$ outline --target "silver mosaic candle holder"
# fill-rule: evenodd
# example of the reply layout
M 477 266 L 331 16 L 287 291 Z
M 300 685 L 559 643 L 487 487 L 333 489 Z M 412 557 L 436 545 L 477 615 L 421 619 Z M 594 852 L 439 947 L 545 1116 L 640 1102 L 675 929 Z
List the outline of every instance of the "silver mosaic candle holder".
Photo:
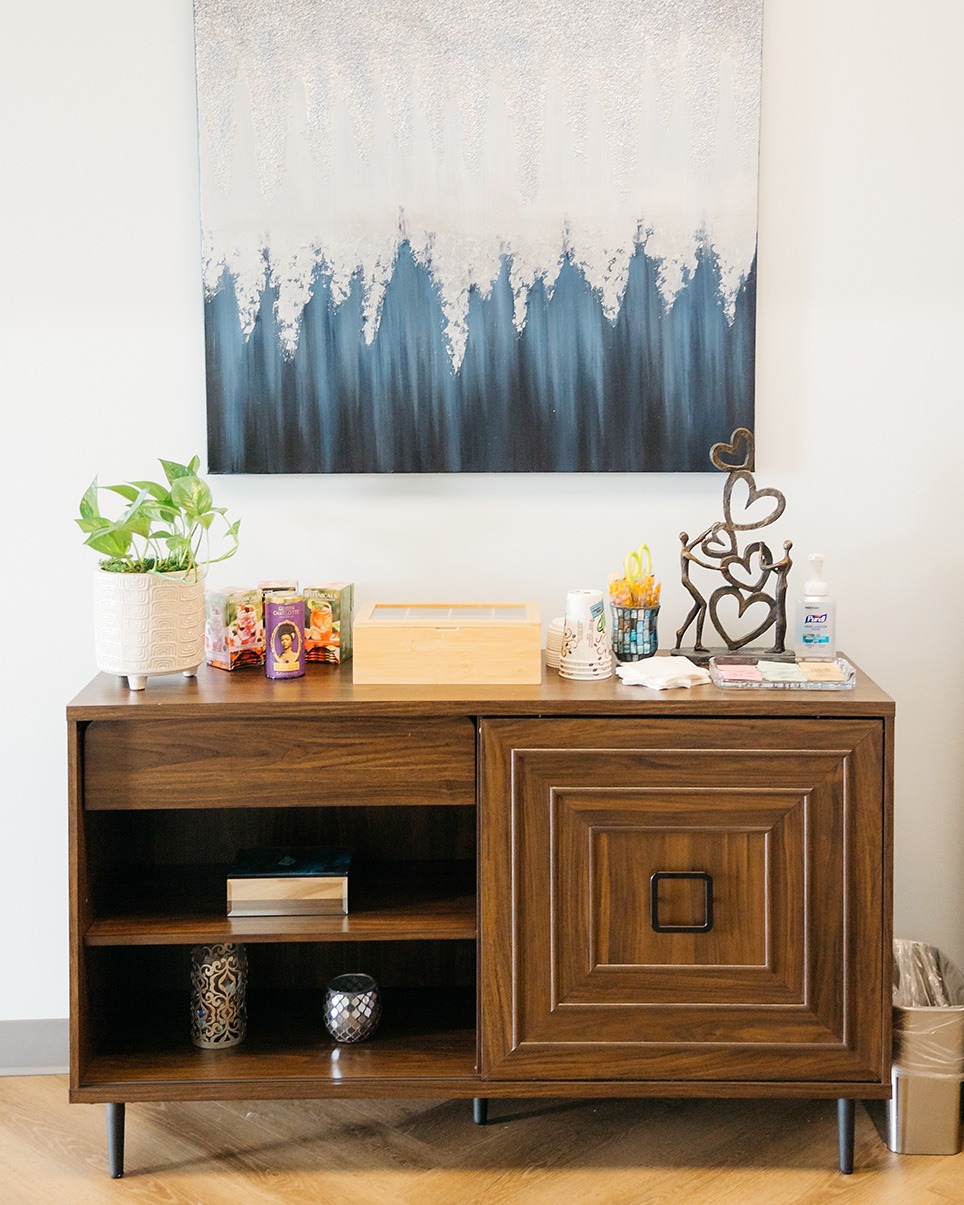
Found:
M 191 984 L 191 1036 L 194 1046 L 205 1049 L 221 1049 L 236 1045 L 244 1039 L 246 1032 L 246 995 L 248 963 L 245 946 L 234 943 L 214 944 L 192 947 Z
M 376 1029 L 381 1017 L 381 1001 L 379 989 L 374 979 L 365 974 L 354 973 L 337 976 L 327 985 L 324 1022 L 328 1031 L 336 1041 L 344 1043 L 359 1042 L 369 1037 Z

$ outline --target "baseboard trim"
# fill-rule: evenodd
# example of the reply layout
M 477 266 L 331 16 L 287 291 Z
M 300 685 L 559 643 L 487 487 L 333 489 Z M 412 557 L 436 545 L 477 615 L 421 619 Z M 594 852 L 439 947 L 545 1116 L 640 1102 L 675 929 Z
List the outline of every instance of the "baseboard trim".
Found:
M 0 1075 L 28 1075 L 63 1074 L 68 1070 L 69 1044 L 67 1018 L 51 1019 L 0 1021 Z

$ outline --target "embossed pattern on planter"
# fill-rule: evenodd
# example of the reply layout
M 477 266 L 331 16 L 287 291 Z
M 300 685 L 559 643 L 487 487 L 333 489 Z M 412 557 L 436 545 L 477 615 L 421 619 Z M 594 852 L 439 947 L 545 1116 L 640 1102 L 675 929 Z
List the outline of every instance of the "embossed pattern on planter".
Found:
M 163 575 L 108 573 L 98 569 L 95 573 L 95 653 L 98 670 L 119 675 L 172 673 L 195 668 L 204 661 L 204 576 L 188 580 Z

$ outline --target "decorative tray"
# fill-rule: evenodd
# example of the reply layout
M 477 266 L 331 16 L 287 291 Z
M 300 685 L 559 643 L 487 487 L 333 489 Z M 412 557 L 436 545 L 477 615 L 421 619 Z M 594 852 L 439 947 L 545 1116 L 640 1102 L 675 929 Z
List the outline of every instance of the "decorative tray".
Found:
M 853 689 L 857 677 L 854 668 L 846 659 L 838 658 L 831 662 L 798 662 L 770 660 L 765 656 L 734 653 L 710 657 L 708 668 L 713 684 L 724 689 L 809 690 L 834 691 Z M 799 673 L 802 677 L 791 676 Z

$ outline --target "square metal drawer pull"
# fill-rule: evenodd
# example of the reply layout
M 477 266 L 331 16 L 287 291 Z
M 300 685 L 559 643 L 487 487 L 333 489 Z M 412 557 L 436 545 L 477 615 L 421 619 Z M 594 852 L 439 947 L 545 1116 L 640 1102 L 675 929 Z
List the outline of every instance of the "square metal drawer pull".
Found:
M 713 925 L 713 883 L 711 874 L 704 871 L 663 871 L 653 873 L 650 882 L 651 906 L 651 921 L 653 930 L 660 933 L 685 932 L 709 932 Z M 704 886 L 704 923 L 696 925 L 662 925 L 659 920 L 659 885 L 663 879 L 678 880 L 695 880 L 702 881 Z

